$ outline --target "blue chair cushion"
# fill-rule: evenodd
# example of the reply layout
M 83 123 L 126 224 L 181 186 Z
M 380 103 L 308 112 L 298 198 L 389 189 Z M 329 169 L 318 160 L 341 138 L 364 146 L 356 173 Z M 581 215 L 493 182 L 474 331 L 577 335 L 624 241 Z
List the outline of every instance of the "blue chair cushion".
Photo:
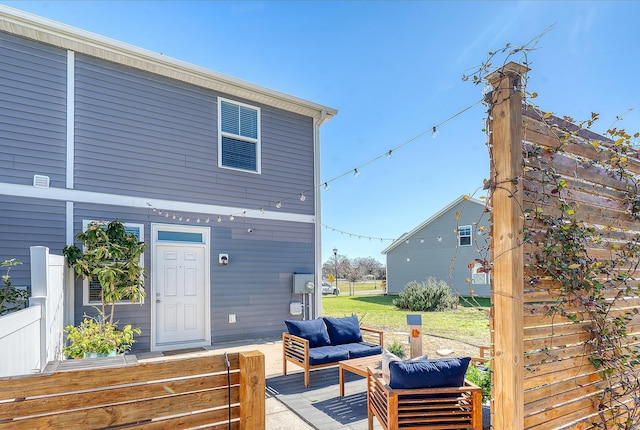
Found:
M 348 351 L 350 360 L 351 359 L 380 354 L 382 353 L 382 346 L 366 342 L 361 342 L 357 343 L 342 344 L 335 346 L 338 348 L 343 349 Z
M 309 348 L 309 365 L 316 365 L 328 363 L 335 363 L 339 361 L 349 359 L 349 354 L 347 350 L 338 348 L 333 346 L 320 346 L 322 347 Z
M 354 316 L 339 318 L 325 317 L 323 318 L 327 328 L 332 345 L 336 345 L 362 342 L 362 336 L 360 330 L 359 323 L 356 315 L 352 315 Z
M 430 359 L 410 361 L 396 361 L 389 364 L 390 376 L 389 387 L 397 389 L 410 389 L 429 388 L 452 387 L 460 387 L 464 385 L 464 378 L 471 359 L 470 357 L 458 358 Z
M 309 347 L 311 348 L 330 345 L 330 339 L 324 321 L 320 318 L 312 320 L 285 320 L 285 321 L 289 334 L 301 337 L 309 341 Z

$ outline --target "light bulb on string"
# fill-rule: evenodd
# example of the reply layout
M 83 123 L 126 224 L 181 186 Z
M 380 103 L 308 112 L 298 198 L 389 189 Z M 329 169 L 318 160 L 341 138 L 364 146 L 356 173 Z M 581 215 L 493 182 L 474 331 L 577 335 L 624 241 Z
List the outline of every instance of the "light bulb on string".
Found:
M 388 159 L 392 158 L 393 154 L 393 151 L 391 150 L 389 150 L 387 154 L 387 159 Z
M 167 212 L 165 215 L 166 219 L 167 218 L 169 217 L 169 213 Z
M 229 219 L 230 221 L 234 221 L 235 217 L 232 215 L 230 215 Z
M 300 201 L 304 202 L 306 200 L 306 196 L 302 193 L 300 193 L 300 198 L 299 196 Z
M 277 206 L 275 207 L 279 209 L 283 206 L 282 205 L 281 201 L 278 201 L 275 206 Z
M 324 189 L 325 191 L 329 189 L 329 186 L 327 182 L 325 182 L 324 185 Z
M 174 214 L 172 217 L 173 221 L 174 220 L 176 219 L 176 215 Z
M 181 215 L 179 218 L 179 221 L 182 221 L 183 219 L 183 218 Z
M 359 177 L 360 173 L 358 169 L 356 167 L 354 170 L 354 176 L 355 178 Z
M 158 213 L 157 211 L 158 215 L 162 215 L 162 211 L 158 211 Z
M 210 221 L 210 219 L 208 216 L 205 221 L 207 223 L 211 222 Z
M 435 126 L 432 129 L 432 138 L 434 138 L 434 139 L 438 136 L 439 132 Z
M 190 222 L 190 217 L 187 217 L 186 222 Z
M 260 213 L 263 214 L 265 213 L 264 209 L 262 206 L 260 209 Z
M 425 239 L 423 238 L 421 238 L 420 241 L 420 243 L 424 243 Z
M 217 221 L 219 224 L 222 220 L 221 216 L 218 216 Z
M 202 222 L 201 221 L 199 217 L 196 219 L 197 224 L 198 223 Z

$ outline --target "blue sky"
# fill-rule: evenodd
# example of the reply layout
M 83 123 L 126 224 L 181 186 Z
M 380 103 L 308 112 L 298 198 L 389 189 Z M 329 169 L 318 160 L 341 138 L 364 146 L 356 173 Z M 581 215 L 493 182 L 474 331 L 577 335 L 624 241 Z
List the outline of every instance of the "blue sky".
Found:
M 584 120 L 594 111 L 602 115 L 594 130 L 603 133 L 619 115 L 640 105 L 640 85 L 637 81 L 640 33 L 640 2 L 462 2 L 404 2 L 328 1 L 154 2 L 8 1 L 3 4 L 328 106 L 339 109 L 338 115 L 321 128 L 323 182 L 350 171 L 427 130 L 482 98 L 482 87 L 461 80 L 462 75 L 485 59 L 487 52 L 508 44 L 523 44 L 553 25 L 529 56 L 529 90 L 540 94 L 536 100 L 542 109 Z M 409 231 L 460 195 L 473 193 L 488 175 L 488 158 L 483 131 L 484 106 L 478 105 L 440 127 L 435 140 L 429 132 L 395 152 L 389 160 L 385 157 L 361 169 L 357 178 L 350 174 L 330 183 L 330 189 L 322 191 L 322 223 L 339 231 L 323 228 L 323 262 L 332 256 L 332 247 L 350 258 L 371 256 L 385 262 L 381 251 L 391 243 L 377 238 L 395 238 Z M 640 109 L 630 111 L 618 125 L 630 131 L 640 131 Z

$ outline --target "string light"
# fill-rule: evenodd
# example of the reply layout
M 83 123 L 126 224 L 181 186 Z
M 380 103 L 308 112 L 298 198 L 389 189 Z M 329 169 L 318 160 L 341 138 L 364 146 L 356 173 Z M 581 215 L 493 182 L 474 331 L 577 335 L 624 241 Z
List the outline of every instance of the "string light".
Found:
M 169 213 L 166 213 L 165 216 L 167 219 L 169 217 Z
M 196 221 L 198 223 L 202 222 L 201 221 L 199 217 L 198 217 Z
M 472 104 L 460 110 L 439 123 L 396 146 L 362 164 L 331 179 L 314 186 L 303 192 L 299 193 L 298 197 L 303 203 L 306 199 L 304 192 L 309 192 L 318 189 L 321 185 L 326 190 L 330 189 L 329 184 L 351 173 L 357 178 L 360 174 L 361 169 L 378 160 L 384 157 L 388 159 L 392 158 L 393 152 L 407 145 L 420 138 L 431 131 L 433 139 L 437 137 L 439 133 L 439 127 L 449 122 L 463 113 L 469 110 L 478 104 L 482 103 L 484 99 L 482 98 Z M 360 238 L 379 239 L 382 241 L 393 241 L 396 239 L 386 238 L 379 238 L 357 235 L 353 236 Z M 283 201 L 293 198 L 293 196 L 276 202 L 275 207 L 279 209 L 282 208 Z M 151 204 L 147 202 L 147 205 L 160 215 L 162 215 L 162 211 L 153 208 Z M 259 210 L 262 215 L 264 212 L 264 205 L 258 209 L 251 209 L 248 211 L 254 211 Z M 230 222 L 234 220 L 234 216 L 230 214 L 229 218 Z M 242 214 L 243 218 L 248 213 L 246 209 Z M 165 211 L 165 217 L 170 217 L 169 213 Z M 217 221 L 221 223 L 222 219 L 219 215 Z M 176 213 L 171 217 L 176 220 Z M 183 217 L 179 216 L 178 220 L 182 221 Z M 190 222 L 189 216 L 186 222 Z M 206 222 L 210 222 L 208 217 Z M 440 237 L 437 240 L 442 241 Z
M 425 239 L 423 238 L 421 238 L 420 241 L 420 243 L 424 243 Z
M 210 221 L 210 219 L 208 216 L 205 221 L 207 223 L 211 222 Z
M 187 217 L 186 220 L 186 222 L 190 222 L 190 217 Z

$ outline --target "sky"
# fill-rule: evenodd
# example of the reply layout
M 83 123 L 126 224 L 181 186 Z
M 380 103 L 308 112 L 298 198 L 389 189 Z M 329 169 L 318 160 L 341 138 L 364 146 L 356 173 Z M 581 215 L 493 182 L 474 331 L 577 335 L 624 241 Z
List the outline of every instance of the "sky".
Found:
M 483 62 L 489 53 L 507 45 L 523 45 L 544 32 L 534 51 L 528 52 L 528 91 L 540 94 L 535 100 L 542 110 L 586 120 L 593 111 L 601 115 L 593 130 L 602 133 L 621 115 L 616 126 L 640 132 L 640 85 L 636 80 L 640 59 L 640 2 L 450 1 L 323 1 L 159 1 L 155 2 L 7 1 L 3 4 L 336 109 L 339 114 L 321 127 L 321 181 L 330 183 L 328 190 L 322 189 L 322 262 L 333 258 L 333 248 L 348 258 L 373 257 L 384 263 L 383 249 L 463 194 L 481 195 L 482 180 L 489 177 L 489 163 L 483 128 L 487 108 L 477 103 L 482 97 L 483 86 L 464 81 L 461 77 Z M 368 162 L 401 145 L 391 156 Z M 432 136 L 433 125 L 441 124 L 436 137 Z M 355 177 L 353 169 L 365 164 Z M 499 64 L 505 59 L 498 56 L 494 63 Z

